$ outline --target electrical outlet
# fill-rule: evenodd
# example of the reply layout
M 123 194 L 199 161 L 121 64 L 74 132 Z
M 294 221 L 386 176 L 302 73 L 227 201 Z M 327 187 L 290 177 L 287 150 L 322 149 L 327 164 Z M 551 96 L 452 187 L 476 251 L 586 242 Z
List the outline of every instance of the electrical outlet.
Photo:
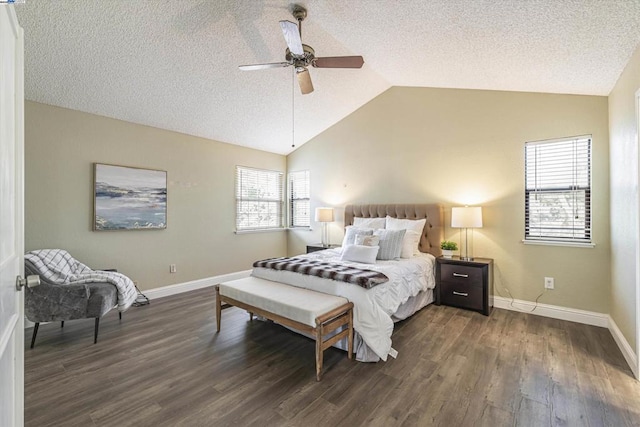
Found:
M 544 285 L 545 289 L 549 289 L 553 290 L 554 288 L 554 278 L 552 277 L 545 277 L 544 280 Z
M 176 264 L 170 264 L 170 273 L 176 273 L 177 269 L 176 271 Z

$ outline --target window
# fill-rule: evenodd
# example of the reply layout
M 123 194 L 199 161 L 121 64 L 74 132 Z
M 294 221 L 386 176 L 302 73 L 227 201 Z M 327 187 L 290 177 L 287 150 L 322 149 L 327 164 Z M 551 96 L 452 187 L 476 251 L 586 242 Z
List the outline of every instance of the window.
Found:
M 249 168 L 236 165 L 236 231 L 254 230 L 275 229 L 284 228 L 284 185 L 282 172 Z
M 531 142 L 525 143 L 525 241 L 537 241 L 555 243 L 578 243 L 591 244 L 591 135 L 547 141 Z
M 298 171 L 289 174 L 289 195 L 290 217 L 289 223 L 291 227 L 310 227 L 310 186 L 309 171 Z

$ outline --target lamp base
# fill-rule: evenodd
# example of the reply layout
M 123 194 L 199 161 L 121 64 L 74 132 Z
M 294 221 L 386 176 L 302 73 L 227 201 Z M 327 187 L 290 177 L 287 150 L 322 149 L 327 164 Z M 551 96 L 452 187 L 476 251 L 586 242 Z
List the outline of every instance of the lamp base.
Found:
M 322 226 L 323 224 L 322 235 L 322 246 L 325 248 L 329 248 L 330 244 L 329 240 L 328 223 L 323 221 Z

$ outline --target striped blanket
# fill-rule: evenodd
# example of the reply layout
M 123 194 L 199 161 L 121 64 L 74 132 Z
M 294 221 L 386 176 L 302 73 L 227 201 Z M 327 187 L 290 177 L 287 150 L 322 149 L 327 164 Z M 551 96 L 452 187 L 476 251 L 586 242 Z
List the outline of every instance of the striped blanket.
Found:
M 129 308 L 136 299 L 137 295 L 137 291 L 132 281 L 126 276 L 121 273 L 93 270 L 73 258 L 67 251 L 59 249 L 45 249 L 41 250 L 30 251 L 25 255 L 25 259 L 35 268 L 42 279 L 48 282 L 61 285 L 68 284 L 80 284 L 102 282 L 110 283 L 117 287 L 117 303 L 119 311 L 124 311 Z
M 382 273 L 376 271 L 360 269 L 356 267 L 324 262 L 317 260 L 305 258 L 287 257 L 282 257 L 256 261 L 253 265 L 253 267 L 269 268 L 274 270 L 287 271 L 354 284 L 358 285 L 366 289 L 368 289 L 388 281 L 388 277 Z

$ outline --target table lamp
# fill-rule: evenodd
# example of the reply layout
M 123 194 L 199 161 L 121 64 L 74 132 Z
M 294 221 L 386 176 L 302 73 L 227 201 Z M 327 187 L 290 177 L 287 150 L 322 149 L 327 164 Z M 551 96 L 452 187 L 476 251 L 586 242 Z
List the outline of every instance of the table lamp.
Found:
M 465 236 L 464 255 L 461 254 L 461 260 L 474 260 L 469 251 L 468 240 L 468 232 L 469 228 L 482 228 L 483 224 L 482 219 L 482 207 L 472 207 L 467 206 L 463 207 L 452 207 L 451 226 L 453 228 L 465 228 Z
M 329 236 L 328 223 L 333 222 L 334 220 L 334 209 L 329 207 L 318 207 L 315 211 L 315 222 L 321 222 L 323 226 L 322 235 L 322 244 L 325 248 L 329 247 Z

